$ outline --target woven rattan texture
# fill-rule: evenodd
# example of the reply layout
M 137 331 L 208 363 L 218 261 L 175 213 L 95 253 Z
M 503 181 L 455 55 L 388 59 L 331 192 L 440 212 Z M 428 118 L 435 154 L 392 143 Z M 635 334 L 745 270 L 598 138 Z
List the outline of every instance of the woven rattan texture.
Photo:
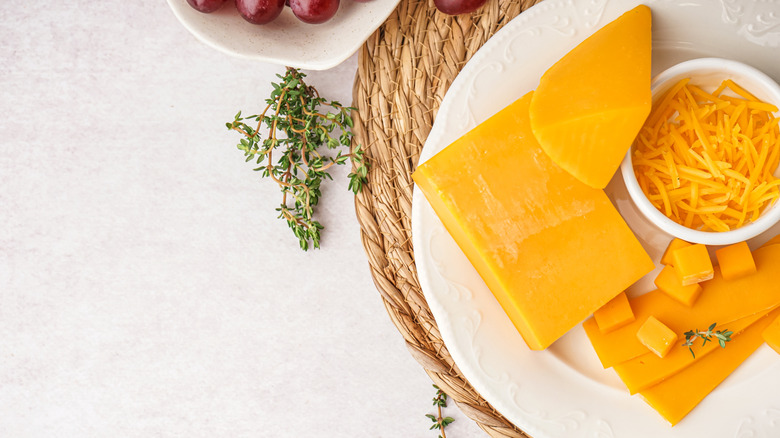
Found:
M 401 0 L 399 6 L 378 31 L 373 34 L 360 50 L 353 96 L 356 109 L 355 124 L 356 141 L 365 146 L 370 168 L 367 185 L 356 198 L 356 212 L 361 228 L 361 236 L 373 277 L 391 319 L 403 336 L 412 355 L 424 368 L 434 382 L 452 398 L 463 412 L 492 437 L 528 437 L 493 409 L 472 387 L 454 363 L 442 340 L 418 282 L 411 240 L 411 205 L 413 185 L 411 176 L 444 95 L 457 74 L 476 51 L 501 27 L 524 10 L 541 0 L 490 0 L 476 13 L 453 17 L 438 12 L 430 0 Z

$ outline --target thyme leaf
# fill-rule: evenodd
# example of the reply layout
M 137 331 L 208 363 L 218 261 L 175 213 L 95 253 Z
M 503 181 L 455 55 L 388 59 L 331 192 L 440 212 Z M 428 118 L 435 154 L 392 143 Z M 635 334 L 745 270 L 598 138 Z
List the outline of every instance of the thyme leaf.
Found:
M 722 349 L 726 347 L 726 342 L 731 341 L 731 336 L 733 335 L 733 331 L 727 330 L 720 331 L 722 330 L 713 331 L 718 323 L 712 323 L 705 332 L 697 329 L 691 330 L 684 333 L 685 341 L 681 346 L 687 346 L 695 359 L 695 354 L 692 348 L 693 344 L 696 339 L 702 339 L 702 346 L 706 345 L 707 342 L 717 340 Z
M 234 117 L 233 121 L 226 123 L 227 128 L 242 134 L 236 148 L 244 152 L 245 162 L 253 162 L 263 178 L 271 178 L 280 188 L 282 195 L 281 203 L 276 209 L 279 218 L 285 220 L 304 251 L 311 247 L 319 249 L 322 226 L 315 218 L 315 209 L 320 200 L 322 181 L 333 178 L 328 172 L 331 167 L 351 163 L 352 171 L 348 176 L 348 189 L 357 195 L 366 181 L 368 170 L 363 148 L 358 144 L 353 144 L 353 121 L 349 114 L 354 108 L 343 106 L 336 101 L 329 101 L 321 97 L 315 88 L 304 83 L 305 74 L 288 66 L 284 75 L 277 75 L 282 82 L 272 84 L 273 89 L 262 113 L 244 117 L 240 110 Z
M 424 415 L 433 421 L 433 425 L 428 429 L 431 430 L 437 429 L 441 431 L 439 438 L 446 438 L 445 427 L 455 421 L 452 417 L 442 417 L 442 408 L 447 406 L 447 395 L 436 385 L 431 385 L 437 390 L 436 395 L 433 399 L 433 405 L 437 407 L 437 416 L 430 414 Z

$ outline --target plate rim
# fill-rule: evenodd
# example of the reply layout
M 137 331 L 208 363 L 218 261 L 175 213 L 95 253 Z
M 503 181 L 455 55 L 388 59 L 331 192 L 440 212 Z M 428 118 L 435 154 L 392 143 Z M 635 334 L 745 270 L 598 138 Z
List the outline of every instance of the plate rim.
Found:
M 295 67 L 301 69 L 320 71 L 327 70 L 339 65 L 359 50 L 360 48 L 376 30 L 386 22 L 388 18 L 396 9 L 401 0 L 370 0 L 377 3 L 388 2 L 387 8 L 377 15 L 377 20 L 374 24 L 365 27 L 358 37 L 351 39 L 349 44 L 343 44 L 337 55 L 321 60 L 314 58 L 309 59 L 290 56 L 272 56 L 261 53 L 249 54 L 226 46 L 211 38 L 190 20 L 186 16 L 182 11 L 184 7 L 190 7 L 185 0 L 166 0 L 169 7 L 181 25 L 186 29 L 200 42 L 220 52 L 237 58 Z M 318 24 L 307 24 L 304 26 L 324 26 L 328 23 Z M 233 7 L 233 1 L 229 1 L 224 7 Z M 353 0 L 340 0 L 344 1 L 355 1 Z

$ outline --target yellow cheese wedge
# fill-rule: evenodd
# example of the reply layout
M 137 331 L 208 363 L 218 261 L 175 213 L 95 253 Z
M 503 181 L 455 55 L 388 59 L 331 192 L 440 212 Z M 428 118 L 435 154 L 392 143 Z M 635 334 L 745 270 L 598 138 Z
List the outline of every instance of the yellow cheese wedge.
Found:
M 605 187 L 615 172 L 651 110 L 650 71 L 651 57 L 651 12 L 647 6 L 640 5 L 605 26 L 581 43 L 550 68 L 542 77 L 531 104 L 530 113 L 533 132 L 544 150 L 555 163 L 589 186 L 599 188 Z
M 703 345 L 700 341 L 695 342 L 690 348 L 695 352 L 695 357 L 688 348 L 682 345 L 685 339 L 682 335 L 680 339 L 666 356 L 660 358 L 651 352 L 616 365 L 612 367 L 629 390 L 630 394 L 634 394 L 658 383 L 691 365 L 716 349 L 721 348 L 717 342 L 709 342 Z M 768 314 L 768 310 L 726 324 L 722 324 L 714 330 L 729 330 L 733 332 L 732 339 L 736 338 L 741 332 Z M 697 327 L 690 327 L 691 330 Z
M 762 332 L 780 313 L 780 309 L 775 309 L 765 317 L 743 331 L 741 335 L 732 339 L 725 348 L 718 348 L 692 365 L 658 384 L 644 390 L 639 393 L 644 400 L 668 421 L 673 425 L 679 422 L 763 343 Z
M 647 353 L 646 349 L 636 338 L 636 332 L 647 317 L 653 315 L 679 334 L 694 328 L 705 328 L 714 322 L 721 326 L 738 319 L 770 309 L 780 304 L 780 281 L 777 281 L 777 272 L 780 272 L 780 245 L 771 245 L 756 250 L 752 253 L 758 270 L 755 274 L 735 280 L 725 281 L 716 266 L 713 279 L 701 284 L 703 291 L 693 307 L 688 307 L 669 297 L 658 289 L 630 300 L 636 320 L 620 328 L 608 333 L 602 333 L 592 317 L 584 322 L 583 326 L 602 364 L 606 368 Z
M 531 131 L 527 113 L 531 97 L 529 93 L 468 133 L 420 166 L 413 174 L 414 179 L 449 232 L 495 296 L 530 348 L 538 350 L 545 348 L 653 268 L 653 263 L 603 191 L 586 186 L 555 165 L 540 148 Z

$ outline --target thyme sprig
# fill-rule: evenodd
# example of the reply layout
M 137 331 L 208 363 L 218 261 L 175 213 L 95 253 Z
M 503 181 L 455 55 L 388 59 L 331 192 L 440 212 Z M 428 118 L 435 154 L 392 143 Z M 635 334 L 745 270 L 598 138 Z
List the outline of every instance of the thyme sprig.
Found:
M 319 248 L 323 225 L 314 218 L 314 211 L 320 200 L 322 180 L 333 178 L 328 172 L 334 165 L 352 164 L 348 188 L 355 193 L 359 192 L 366 180 L 368 170 L 360 144 L 352 144 L 353 121 L 349 114 L 352 108 L 322 98 L 314 87 L 307 85 L 304 81 L 305 74 L 296 69 L 287 67 L 285 75 L 276 75 L 281 79 L 281 83 L 272 83 L 273 89 L 261 114 L 243 117 L 241 110 L 236 114 L 233 121 L 226 123 L 227 128 L 243 135 L 237 147 L 244 152 L 247 162 L 255 161 L 258 166 L 253 170 L 261 172 L 262 177 L 269 177 L 279 185 L 282 193 L 282 202 L 276 210 L 279 218 L 286 220 L 304 251 L 310 247 Z M 326 155 L 325 150 L 338 150 L 335 156 Z
M 731 341 L 731 335 L 733 335 L 733 331 L 727 330 L 720 331 L 722 330 L 713 331 L 717 324 L 718 323 L 712 323 L 705 332 L 697 329 L 688 331 L 684 333 L 685 341 L 681 346 L 687 346 L 695 359 L 695 354 L 692 348 L 693 342 L 698 338 L 702 339 L 702 346 L 706 345 L 706 343 L 713 340 L 714 337 L 722 348 L 726 348 L 726 342 Z
M 425 416 L 432 420 L 433 424 L 429 430 L 437 429 L 441 431 L 439 438 L 446 438 L 445 427 L 455 421 L 452 417 L 446 417 L 442 418 L 442 407 L 447 407 L 447 395 L 436 385 L 432 385 L 437 391 L 436 395 L 433 399 L 433 405 L 437 407 L 438 414 L 436 417 L 432 414 L 426 414 Z

